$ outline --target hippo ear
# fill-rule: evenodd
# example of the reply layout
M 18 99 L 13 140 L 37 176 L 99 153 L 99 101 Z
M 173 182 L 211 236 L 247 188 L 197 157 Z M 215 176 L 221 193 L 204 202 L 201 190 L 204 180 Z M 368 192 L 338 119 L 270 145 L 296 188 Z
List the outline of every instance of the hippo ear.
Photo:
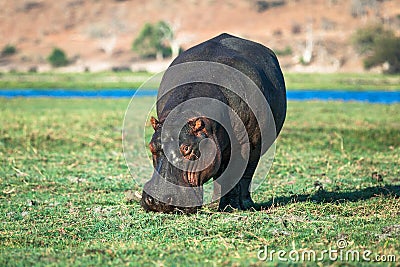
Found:
M 188 122 L 188 124 L 191 128 L 193 132 L 197 132 L 202 130 L 205 126 L 205 124 L 202 118 L 193 118 L 195 119 L 190 119 Z
M 155 130 L 157 129 L 159 125 L 159 121 L 155 118 L 152 116 L 151 115 L 150 122 L 151 124 L 154 130 Z

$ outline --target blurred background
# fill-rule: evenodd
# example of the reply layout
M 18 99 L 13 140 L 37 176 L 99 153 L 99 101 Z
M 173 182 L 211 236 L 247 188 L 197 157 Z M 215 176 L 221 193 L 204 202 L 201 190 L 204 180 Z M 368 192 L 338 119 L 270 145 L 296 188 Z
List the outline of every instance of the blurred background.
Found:
M 0 0 L 0 72 L 21 71 L 44 72 L 56 69 L 63 72 L 75 72 L 120 71 L 124 70 L 158 72 L 166 68 L 171 61 L 180 52 L 224 32 L 259 42 L 273 49 L 278 56 L 284 71 L 295 72 L 386 72 L 393 73 L 400 72 L 400 1 L 396 0 L 206 0 L 175 0 L 171 1 L 153 0 L 64 0 L 60 1 L 46 0 Z

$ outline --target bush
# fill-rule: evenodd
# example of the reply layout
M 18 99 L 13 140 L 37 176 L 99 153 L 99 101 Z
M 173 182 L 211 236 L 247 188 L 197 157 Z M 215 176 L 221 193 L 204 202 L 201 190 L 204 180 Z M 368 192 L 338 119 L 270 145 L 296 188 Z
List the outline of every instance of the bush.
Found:
M 400 37 L 394 37 L 396 36 L 388 37 L 389 36 L 378 39 L 375 43 L 375 46 L 373 47 L 371 55 L 367 57 L 364 61 L 364 66 L 367 70 L 372 67 L 380 65 L 387 62 L 389 66 L 386 72 L 391 74 L 400 73 Z
M 356 32 L 353 37 L 353 43 L 360 54 L 365 54 L 372 51 L 372 50 L 375 46 L 377 42 L 377 40 L 388 37 L 393 37 L 394 33 L 390 30 L 386 30 L 382 25 L 371 25 L 364 28 L 358 29 Z
M 300 24 L 296 22 L 297 23 L 293 23 L 291 27 L 291 30 L 292 34 L 296 35 L 297 34 L 301 33 L 302 29 L 301 30 L 301 26 Z
M 271 1 L 272 0 L 267 1 L 263 0 L 256 1 L 256 6 L 257 12 L 261 13 L 271 8 L 278 7 L 284 5 L 285 5 L 285 1 L 281 0 L 277 0 Z
M 292 55 L 293 52 L 291 47 L 290 46 L 286 46 L 283 50 L 275 49 L 274 51 L 277 56 L 285 56 Z
M 16 53 L 16 49 L 15 46 L 11 45 L 6 45 L 3 49 L 1 53 L 2 56 L 7 56 L 12 55 Z
M 51 54 L 49 55 L 48 60 L 53 67 L 58 67 L 65 66 L 68 64 L 68 60 L 66 55 L 64 51 L 58 48 L 54 48 Z
M 400 37 L 396 37 L 393 31 L 387 30 L 381 25 L 374 25 L 361 29 L 359 29 L 356 33 L 353 40 L 355 46 L 359 53 L 366 56 L 364 60 L 364 67 L 367 69 L 380 65 L 387 62 L 390 65 L 386 72 L 391 73 L 400 73 Z
M 173 33 L 169 25 L 165 21 L 161 21 L 155 24 L 146 23 L 143 27 L 138 37 L 134 41 L 132 45 L 132 49 L 138 53 L 142 58 L 156 58 L 157 56 L 166 57 L 171 56 L 172 52 L 171 47 L 166 44 L 166 40 L 171 40 L 173 37 Z

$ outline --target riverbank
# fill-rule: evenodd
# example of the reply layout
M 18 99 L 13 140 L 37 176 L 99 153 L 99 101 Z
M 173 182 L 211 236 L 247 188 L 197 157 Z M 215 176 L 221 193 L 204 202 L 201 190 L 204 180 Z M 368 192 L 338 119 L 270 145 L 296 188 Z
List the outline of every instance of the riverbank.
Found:
M 47 73 L 0 73 L 0 89 L 25 88 L 48 89 L 60 88 L 65 89 L 77 89 L 82 90 L 105 89 L 138 88 L 145 82 L 155 74 L 144 72 L 110 72 L 88 73 L 57 73 L 49 72 Z M 400 91 L 400 75 L 392 75 L 372 74 L 368 73 L 362 74 L 341 73 L 329 74 L 320 74 L 286 73 L 284 74 L 288 90 L 302 90 L 307 89 L 330 90 L 334 89 L 358 91 L 377 90 Z M 146 84 L 147 89 L 156 89 L 159 82 L 156 81 Z

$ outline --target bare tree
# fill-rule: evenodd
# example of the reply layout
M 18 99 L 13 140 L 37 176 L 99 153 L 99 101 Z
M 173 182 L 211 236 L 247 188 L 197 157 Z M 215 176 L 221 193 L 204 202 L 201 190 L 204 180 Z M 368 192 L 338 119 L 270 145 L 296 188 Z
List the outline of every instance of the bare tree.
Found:
M 313 51 L 314 46 L 313 37 L 313 26 L 312 22 L 310 22 L 307 27 L 306 44 L 302 57 L 303 63 L 308 64 L 311 62 Z
M 168 42 L 171 48 L 172 55 L 172 58 L 176 58 L 179 54 L 181 47 L 183 44 L 188 42 L 193 39 L 193 35 L 180 32 L 181 26 L 181 21 L 180 19 L 176 19 L 172 22 L 168 22 L 170 30 L 169 32 L 165 32 L 165 41 Z

